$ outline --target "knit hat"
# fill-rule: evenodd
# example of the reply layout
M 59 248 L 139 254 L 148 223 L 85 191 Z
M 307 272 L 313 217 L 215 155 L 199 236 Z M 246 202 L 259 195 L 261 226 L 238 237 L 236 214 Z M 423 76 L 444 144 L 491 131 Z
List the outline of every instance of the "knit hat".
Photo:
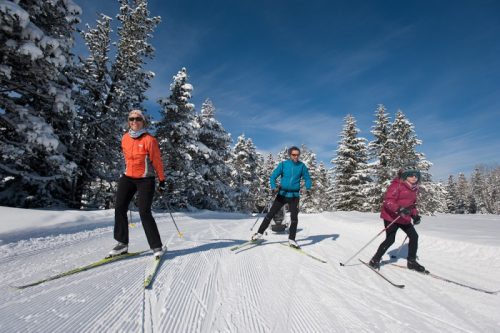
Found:
M 421 174 L 417 167 L 414 165 L 407 165 L 400 170 L 400 178 L 405 180 L 407 178 L 411 176 L 416 175 L 419 182 L 421 178 Z
M 138 115 L 139 116 L 145 121 L 146 119 L 141 110 L 135 109 L 134 109 L 130 111 L 128 116 L 130 117 L 134 114 Z

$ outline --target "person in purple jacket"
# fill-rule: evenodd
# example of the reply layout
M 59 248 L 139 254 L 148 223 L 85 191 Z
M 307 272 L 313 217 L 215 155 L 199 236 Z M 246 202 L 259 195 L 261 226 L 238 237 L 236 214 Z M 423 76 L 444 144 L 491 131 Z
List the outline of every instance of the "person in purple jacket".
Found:
M 425 268 L 416 261 L 418 245 L 418 234 L 413 226 L 420 223 L 421 219 L 417 210 L 416 205 L 418 190 L 418 185 L 421 176 L 419 170 L 413 166 L 408 166 L 400 170 L 400 177 L 394 179 L 385 194 L 380 216 L 384 220 L 384 224 L 386 228 L 386 238 L 380 245 L 377 251 L 368 264 L 375 269 L 380 269 L 380 260 L 390 246 L 394 243 L 397 230 L 402 229 L 407 235 L 409 239 L 407 263 L 407 268 L 420 272 L 424 272 Z

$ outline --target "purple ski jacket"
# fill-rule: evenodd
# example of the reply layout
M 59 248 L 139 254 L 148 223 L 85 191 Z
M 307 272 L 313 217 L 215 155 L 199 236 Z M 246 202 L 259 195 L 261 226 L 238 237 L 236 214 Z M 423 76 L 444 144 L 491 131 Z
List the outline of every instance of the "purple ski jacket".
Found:
M 411 212 L 409 216 L 401 216 L 395 223 L 402 224 L 411 224 L 411 217 L 419 214 L 415 206 L 417 198 L 418 186 L 414 186 L 413 190 L 407 182 L 399 178 L 395 178 L 387 190 L 384 196 L 384 199 L 380 216 L 384 220 L 392 222 L 399 216 L 397 212 L 402 207 L 412 206 L 410 210 Z

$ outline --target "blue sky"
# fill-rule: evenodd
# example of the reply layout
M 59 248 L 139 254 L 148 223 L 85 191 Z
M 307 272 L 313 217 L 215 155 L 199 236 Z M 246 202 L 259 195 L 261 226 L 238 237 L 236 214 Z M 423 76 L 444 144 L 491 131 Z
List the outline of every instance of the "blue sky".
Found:
M 192 100 L 198 111 L 206 98 L 210 98 L 217 109 L 216 117 L 235 140 L 242 133 L 252 138 L 259 151 L 276 153 L 286 146 L 307 144 L 329 168 L 334 156 L 345 116 L 350 113 L 357 119 L 360 135 L 370 140 L 375 110 L 378 104 L 384 104 L 392 118 L 398 109 L 402 110 L 414 125 L 417 135 L 423 142 L 419 149 L 433 165 L 431 171 L 435 180 L 445 180 L 449 174 L 464 172 L 469 176 L 476 164 L 498 165 L 500 161 L 500 138 L 498 122 L 500 111 L 500 1 L 400 1 L 335 1 L 258 0 L 166 1 L 149 1 L 150 14 L 163 18 L 152 39 L 157 54 L 147 67 L 156 73 L 145 107 L 155 117 L 159 109 L 156 99 L 168 96 L 172 77 L 182 67 L 186 67 L 194 90 Z M 115 18 L 119 1 L 74 0 L 83 10 L 82 21 L 93 25 L 99 12 Z

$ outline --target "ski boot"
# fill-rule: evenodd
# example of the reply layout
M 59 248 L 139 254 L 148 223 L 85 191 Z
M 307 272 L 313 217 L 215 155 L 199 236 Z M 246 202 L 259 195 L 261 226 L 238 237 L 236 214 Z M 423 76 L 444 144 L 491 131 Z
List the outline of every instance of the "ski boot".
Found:
M 425 273 L 426 272 L 425 267 L 421 265 L 414 259 L 407 258 L 407 268 L 411 270 L 414 270 L 421 273 Z
M 375 259 L 377 258 L 373 258 L 369 261 L 368 265 L 374 269 L 379 270 L 380 268 L 380 260 Z
M 295 240 L 289 239 L 288 242 L 290 247 L 297 249 L 300 249 L 300 247 Z
M 165 245 L 162 249 L 161 247 L 152 249 L 153 253 L 153 255 L 155 258 L 159 258 L 160 257 L 167 251 L 167 247 Z
M 263 235 L 264 234 L 258 233 L 256 233 L 251 236 L 251 241 L 253 241 L 254 242 L 259 240 L 262 239 Z
M 116 256 L 120 255 L 125 254 L 128 252 L 128 244 L 122 243 L 123 242 L 118 242 L 115 246 L 109 253 L 107 257 L 107 258 Z

